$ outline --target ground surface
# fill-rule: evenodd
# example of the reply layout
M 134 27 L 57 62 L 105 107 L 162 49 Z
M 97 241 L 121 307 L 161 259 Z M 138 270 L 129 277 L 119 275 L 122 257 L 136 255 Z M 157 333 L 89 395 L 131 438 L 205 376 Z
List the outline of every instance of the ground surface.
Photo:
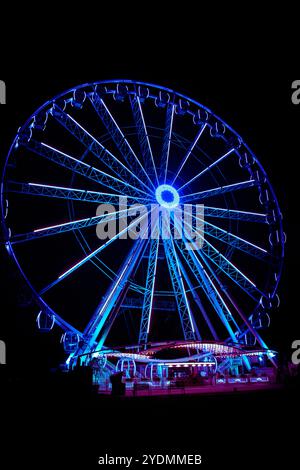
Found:
M 282 389 L 245 392 L 238 391 L 224 394 L 218 394 L 125 398 L 106 396 L 79 395 L 76 391 L 52 390 L 49 394 L 43 387 L 34 389 L 20 387 L 7 397 L 3 407 L 2 424 L 6 429 L 2 448 L 7 450 L 12 463 L 18 468 L 28 462 L 32 468 L 43 468 L 46 461 L 52 468 L 66 464 L 65 468 L 74 468 L 80 461 L 84 462 L 84 468 L 97 468 L 97 458 L 107 452 L 113 455 L 128 455 L 139 456 L 145 453 L 201 453 L 204 461 L 203 468 L 230 468 L 234 469 L 247 467 L 261 469 L 267 464 L 267 469 L 276 464 L 276 468 L 292 468 L 292 463 L 297 461 L 299 436 L 296 434 L 299 392 L 297 389 Z M 14 453 L 9 450 L 13 442 Z

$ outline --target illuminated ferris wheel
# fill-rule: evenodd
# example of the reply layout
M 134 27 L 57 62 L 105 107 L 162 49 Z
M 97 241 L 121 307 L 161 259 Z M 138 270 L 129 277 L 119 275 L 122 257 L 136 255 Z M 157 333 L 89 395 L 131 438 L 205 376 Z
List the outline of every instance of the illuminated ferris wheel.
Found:
M 39 306 L 37 321 L 40 329 L 51 330 L 55 325 L 62 329 L 62 340 L 70 362 L 73 357 L 90 358 L 96 351 L 106 367 L 114 357 L 155 364 L 157 352 L 171 348 L 189 351 L 190 360 L 199 361 L 210 356 L 218 366 L 227 354 L 240 355 L 247 366 L 255 348 L 275 362 L 261 332 L 270 325 L 272 309 L 279 305 L 277 291 L 282 269 L 285 237 L 282 226 L 282 215 L 273 189 L 261 164 L 239 135 L 211 111 L 195 101 L 172 90 L 151 84 L 126 80 L 113 80 L 78 86 L 50 100 L 38 109 L 18 131 L 6 160 L 1 189 L 2 220 L 6 247 L 32 290 Z M 175 238 L 174 230 L 180 230 L 183 205 L 202 205 L 201 249 L 192 241 L 187 249 L 187 233 Z M 126 235 L 152 212 L 154 204 L 168 214 L 170 222 L 169 237 L 163 237 L 160 212 L 151 222 L 157 236 L 132 239 Z M 113 343 L 113 328 L 129 311 L 134 317 L 134 325 L 124 343 Z M 112 210 L 100 215 L 95 212 L 100 204 L 117 207 L 121 197 L 126 197 L 128 204 L 144 208 L 133 220 L 127 209 Z M 116 233 L 107 240 L 99 240 L 94 229 L 110 222 L 115 223 Z M 191 231 L 200 217 L 192 211 L 189 224 Z M 148 222 L 142 227 L 148 231 Z

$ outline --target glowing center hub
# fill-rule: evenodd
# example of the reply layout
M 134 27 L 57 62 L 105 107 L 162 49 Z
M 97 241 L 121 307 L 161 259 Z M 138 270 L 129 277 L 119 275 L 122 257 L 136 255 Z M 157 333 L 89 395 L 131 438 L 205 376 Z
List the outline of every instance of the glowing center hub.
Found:
M 177 207 L 179 203 L 179 196 L 177 191 L 172 186 L 164 184 L 165 185 L 160 185 L 156 190 L 156 199 L 158 203 L 162 206 L 170 209 L 173 208 Z

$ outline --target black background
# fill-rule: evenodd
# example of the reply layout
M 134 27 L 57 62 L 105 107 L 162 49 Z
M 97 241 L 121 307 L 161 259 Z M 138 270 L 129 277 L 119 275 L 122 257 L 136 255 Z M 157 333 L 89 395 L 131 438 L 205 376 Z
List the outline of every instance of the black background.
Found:
M 31 307 L 26 305 L 22 283 L 2 248 L 1 253 L 1 294 L 0 339 L 6 340 L 8 365 L 11 375 L 21 377 L 17 390 L 11 397 L 5 396 L 1 403 L 1 418 L 6 416 L 3 432 L 7 439 L 9 463 L 5 468 L 13 468 L 16 462 L 39 463 L 43 469 L 43 461 L 66 462 L 67 469 L 81 458 L 86 464 L 85 468 L 96 468 L 97 456 L 107 452 L 113 455 L 136 455 L 149 452 L 202 452 L 207 467 L 214 468 L 216 463 L 237 468 L 247 462 L 256 468 L 282 461 L 288 469 L 296 457 L 298 396 L 294 391 L 288 390 L 282 394 L 207 399 L 202 401 L 193 399 L 171 400 L 167 403 L 159 401 L 141 401 L 135 405 L 121 402 L 95 403 L 66 396 L 50 397 L 37 385 L 33 392 L 25 372 L 33 361 L 40 367 L 41 372 L 54 362 L 55 347 L 49 338 L 41 337 L 34 330 L 34 321 L 29 318 Z M 164 41 L 150 52 L 147 44 L 139 54 L 134 41 L 129 45 L 126 38 L 108 57 L 103 55 L 100 46 L 93 56 L 86 56 L 83 48 L 78 48 L 71 57 L 67 55 L 58 64 L 54 50 L 46 54 L 20 48 L 15 64 L 0 70 L 2 79 L 7 83 L 7 105 L 0 107 L 0 150 L 2 163 L 18 127 L 46 100 L 75 85 L 96 80 L 115 78 L 125 78 L 151 82 L 167 86 L 185 94 L 207 106 L 234 128 L 245 140 L 260 160 L 270 177 L 284 215 L 284 225 L 288 238 L 285 268 L 280 290 L 281 306 L 274 314 L 272 324 L 272 340 L 285 355 L 291 355 L 291 343 L 300 337 L 298 325 L 298 256 L 299 149 L 300 106 L 294 106 L 291 101 L 291 83 L 298 75 L 282 78 L 284 66 L 278 57 L 271 65 L 266 42 L 259 55 L 248 50 L 249 57 L 230 54 L 227 47 L 208 45 L 211 55 L 205 62 L 201 56 L 201 46 L 204 38 L 199 33 L 199 45 L 192 40 L 186 55 L 184 48 L 178 48 L 178 53 L 169 54 L 170 46 Z M 176 34 L 180 34 L 180 23 L 175 29 Z

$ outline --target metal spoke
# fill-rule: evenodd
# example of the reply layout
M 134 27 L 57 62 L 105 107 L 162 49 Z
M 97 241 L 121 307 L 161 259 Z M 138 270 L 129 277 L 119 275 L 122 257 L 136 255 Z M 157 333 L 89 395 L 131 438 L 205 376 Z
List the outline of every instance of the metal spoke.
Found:
M 193 319 L 186 293 L 182 276 L 177 255 L 175 249 L 173 240 L 170 234 L 170 236 L 163 240 L 165 251 L 167 261 L 173 287 L 175 298 L 179 312 L 180 318 L 185 340 L 196 340 L 196 333 Z
M 181 242 L 177 242 L 178 246 L 180 246 L 182 254 L 191 270 L 194 274 L 209 300 L 214 306 L 221 320 L 229 333 L 231 338 L 235 340 L 235 336 L 230 323 L 233 323 L 239 332 L 239 328 L 231 312 L 216 288 L 212 280 L 208 275 L 196 254 L 201 254 L 201 250 L 196 252 L 193 250 L 187 250 L 187 240 L 184 234 Z M 180 223 L 176 214 L 174 213 L 173 222 L 177 229 Z
M 249 180 L 247 181 L 241 182 L 215 188 L 203 191 L 182 196 L 181 199 L 185 203 L 190 203 L 194 201 L 202 201 L 207 198 L 222 195 L 233 191 L 245 189 L 256 186 L 258 183 L 254 180 Z
M 130 279 L 134 273 L 135 273 L 142 258 L 146 242 L 143 238 L 144 231 L 149 229 L 148 223 L 146 228 L 142 233 L 141 238 L 135 242 L 129 254 L 123 264 L 116 277 L 116 280 L 111 284 L 107 293 L 101 301 L 93 316 L 84 330 L 85 338 L 85 344 L 79 353 L 85 353 L 91 350 L 95 345 L 96 341 L 99 336 L 97 347 L 100 351 L 108 333 L 125 299 L 130 283 Z
M 259 300 L 257 296 L 265 295 L 247 276 L 230 261 L 218 250 L 200 234 L 196 234 L 204 241 L 201 251 L 203 253 L 222 271 L 234 282 L 242 289 L 252 298 L 255 300 Z M 193 233 L 193 227 L 185 220 L 185 226 L 188 226 Z M 195 243 L 191 241 L 191 243 L 196 251 L 200 251 Z
M 189 148 L 187 153 L 182 162 L 172 182 L 172 186 L 176 180 L 181 172 L 186 163 L 198 142 L 203 133 L 206 128 L 207 124 L 204 124 L 199 131 L 194 141 Z
M 263 340 L 259 334 L 251 324 L 244 313 L 243 313 L 241 309 L 234 300 L 228 291 L 223 285 L 218 277 L 208 262 L 203 255 L 199 253 L 200 257 L 207 267 L 217 282 L 220 288 L 225 295 L 233 306 L 243 322 L 243 324 L 248 328 L 244 332 L 247 331 L 251 331 L 251 332 L 257 340 L 261 347 L 265 349 L 269 349 L 267 345 Z M 239 328 L 237 331 L 239 335 L 239 340 L 243 334 L 243 333 Z M 276 366 L 276 362 L 271 358 L 271 362 Z
M 169 158 L 171 141 L 172 136 L 173 122 L 175 109 L 175 105 L 173 103 L 167 105 L 166 122 L 164 132 L 163 141 L 160 170 L 160 176 L 159 178 L 160 182 L 166 183 L 167 178 Z
M 83 144 L 88 151 L 92 153 L 105 165 L 118 176 L 123 182 L 128 180 L 133 187 L 136 183 L 141 184 L 149 190 L 149 188 L 135 174 L 114 155 L 107 149 L 72 117 L 56 106 L 54 106 L 52 110 L 52 114 L 54 118 L 76 138 Z
M 146 126 L 141 104 L 140 99 L 137 95 L 133 96 L 130 96 L 130 101 L 133 114 L 137 131 L 138 138 L 140 145 L 142 154 L 144 159 L 145 169 L 149 175 L 153 175 L 153 171 L 155 178 L 157 184 L 159 184 L 157 172 L 154 160 L 149 138 Z
M 234 342 L 237 342 L 236 337 L 232 328 L 231 324 L 234 320 L 232 315 L 229 309 L 226 304 L 222 301 L 220 296 L 214 285 L 193 251 L 185 249 L 185 241 L 175 241 L 180 248 L 183 256 L 190 269 L 196 278 L 207 298 L 212 305 L 217 314 Z
M 220 163 L 230 155 L 235 152 L 235 149 L 233 148 L 227 152 L 217 160 L 208 166 L 203 170 L 179 188 L 179 191 L 196 180 L 204 174 L 209 171 Z
M 242 337 L 245 332 L 250 331 L 256 339 L 258 343 L 263 349 L 267 350 L 269 349 L 267 345 L 258 332 L 253 326 L 248 319 L 244 313 L 232 297 L 227 290 L 224 290 L 225 294 L 239 315 L 244 324 L 244 332 L 240 333 L 239 335 L 239 339 Z M 276 360 L 273 359 L 275 358 L 270 357 L 270 360 L 275 367 L 277 368 L 278 366 Z
M 197 292 L 190 279 L 186 270 L 183 265 L 184 264 L 180 262 L 180 267 L 182 274 L 194 300 L 200 311 L 215 341 L 219 341 L 219 338 L 214 327 L 213 326 L 207 313 Z M 201 341 L 201 336 L 199 332 L 199 330 L 197 335 L 200 339 Z
M 32 183 L 26 183 L 11 181 L 7 185 L 7 191 L 22 194 L 26 194 L 35 196 L 39 196 L 69 200 L 73 200 L 106 204 L 119 204 L 121 195 L 103 192 L 92 191 L 83 189 L 64 187 L 44 184 Z M 132 203 L 143 203 L 147 204 L 151 201 L 142 197 L 125 196 Z
M 111 136 L 123 157 L 129 167 L 134 171 L 136 175 L 140 178 L 144 175 L 155 190 L 155 187 L 140 161 L 114 118 L 108 108 L 103 99 L 99 95 L 98 93 L 94 92 L 89 98 L 95 110 L 101 119 L 107 130 Z
M 228 209 L 214 207 L 210 207 L 205 205 L 204 208 L 204 213 L 205 217 L 222 218 L 249 222 L 262 223 L 267 223 L 266 217 L 267 219 L 267 214 L 258 213 L 243 211 Z
M 134 270 L 136 270 L 141 259 L 141 255 L 146 244 L 146 240 L 140 239 L 135 244 L 129 256 L 126 261 L 125 266 L 119 274 L 117 279 L 111 286 L 110 290 L 97 309 L 92 320 L 85 331 L 85 333 L 88 339 L 88 347 L 93 346 L 100 333 L 100 338 L 97 343 L 97 348 L 101 349 L 113 323 L 113 322 L 117 315 L 123 299 L 125 298 L 129 284 L 129 280 Z
M 62 274 L 54 281 L 43 289 L 40 293 L 41 295 L 60 282 L 67 277 L 81 266 L 83 265 L 97 255 L 111 244 L 121 236 L 127 232 L 133 227 L 143 220 L 148 214 L 144 214 L 136 220 L 135 220 L 125 228 L 122 230 L 112 238 L 92 252 Z
M 148 340 L 148 336 L 150 331 L 151 317 L 152 313 L 154 292 L 155 286 L 157 265 L 159 244 L 158 228 L 158 222 L 157 220 L 154 230 L 154 237 L 150 241 L 150 250 L 149 254 L 147 275 L 145 292 L 143 302 L 142 314 L 140 326 L 139 339 L 139 344 L 142 345 L 142 344 L 146 347 Z
M 119 219 L 123 217 L 128 217 L 128 208 L 123 210 L 117 211 L 111 213 L 68 222 L 35 230 L 27 233 L 14 235 L 10 240 L 12 244 L 18 243 L 22 243 L 26 241 L 34 240 L 42 237 L 60 234 L 65 233 L 71 231 L 78 230 L 103 223 L 106 223 L 112 220 Z M 146 206 L 136 206 L 137 211 L 139 208 L 143 208 Z
M 32 139 L 28 142 L 23 144 L 26 148 L 43 157 L 44 157 L 53 162 L 74 172 L 79 174 L 110 188 L 110 189 L 114 190 L 124 196 L 129 190 L 131 196 L 141 196 L 142 193 L 148 195 L 146 192 L 130 185 L 117 178 L 95 168 L 94 167 L 42 142 L 41 143 Z
M 240 250 L 250 255 L 263 260 L 267 258 L 270 254 L 266 250 L 250 242 L 215 225 L 208 222 L 204 219 L 199 218 L 194 214 L 192 214 L 192 217 L 197 220 L 200 220 L 204 225 L 204 230 L 206 234 Z

